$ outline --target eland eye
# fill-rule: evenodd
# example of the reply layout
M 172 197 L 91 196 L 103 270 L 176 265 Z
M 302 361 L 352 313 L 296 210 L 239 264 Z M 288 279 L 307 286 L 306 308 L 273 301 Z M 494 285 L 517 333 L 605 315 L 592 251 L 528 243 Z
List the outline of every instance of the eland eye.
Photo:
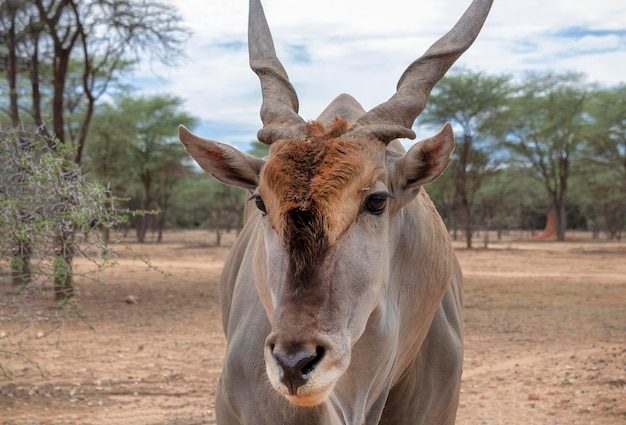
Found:
M 261 212 L 264 217 L 267 213 L 265 205 L 260 195 L 254 195 L 249 199 L 254 200 L 256 206 Z
M 383 213 L 386 207 L 387 201 L 389 194 L 382 192 L 380 193 L 375 193 L 367 197 L 364 205 L 364 209 L 371 214 L 375 215 L 379 215 Z

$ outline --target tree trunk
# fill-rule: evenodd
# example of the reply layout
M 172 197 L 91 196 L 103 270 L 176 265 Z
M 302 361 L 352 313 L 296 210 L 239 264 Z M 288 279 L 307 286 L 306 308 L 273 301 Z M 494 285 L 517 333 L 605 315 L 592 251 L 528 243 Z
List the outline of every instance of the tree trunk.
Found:
M 152 175 L 147 171 L 140 175 L 141 182 L 144 190 L 145 198 L 142 205 L 143 213 L 137 217 L 136 228 L 138 242 L 144 243 L 147 232 L 151 226 L 152 215 L 146 212 L 150 211 L 153 205 L 153 200 L 151 190 Z
M 9 110 L 13 127 L 18 128 L 20 124 L 18 105 L 17 76 L 17 64 L 16 45 L 15 22 L 15 13 L 11 13 L 11 21 L 9 26 L 7 39 L 8 57 L 8 64 L 7 75 L 9 86 L 10 109 Z
M 165 218 L 166 215 L 165 210 L 162 210 L 158 217 L 157 222 L 158 234 L 157 239 L 157 243 L 161 243 L 162 241 L 164 228 L 166 219 Z
M 223 230 L 219 225 L 215 228 L 216 236 L 216 244 L 217 246 L 221 246 L 221 242 Z
M 471 224 L 470 207 L 468 201 L 463 196 L 462 203 L 463 225 L 466 241 L 466 248 L 472 249 L 472 242 L 473 232 Z
M 33 51 L 30 61 L 30 70 L 31 90 L 33 118 L 35 122 L 35 124 L 45 132 L 46 130 L 41 112 L 41 94 L 39 88 L 39 82 L 40 78 L 39 73 L 39 33 L 37 32 L 32 35 Z M 47 131 L 45 135 L 48 135 Z
M 58 142 L 65 143 L 64 110 L 65 87 L 72 48 L 78 36 L 77 32 L 66 40 L 61 40 L 55 28 L 59 14 L 52 20 L 48 19 L 47 24 L 50 29 L 54 45 L 53 74 L 52 119 L 53 134 L 50 140 L 52 148 L 56 148 Z M 72 278 L 72 263 L 74 252 L 74 230 L 75 224 L 65 219 L 61 224 L 55 245 L 54 276 L 54 287 L 55 299 L 59 301 L 73 297 L 74 293 Z M 42 16 L 46 16 L 42 2 L 36 2 Z M 66 158 L 69 162 L 73 158 Z M 63 41 L 67 41 L 65 47 Z M 61 178 L 72 178 L 67 176 Z
M 556 203 L 554 206 L 556 230 L 557 230 L 557 241 L 564 241 L 567 225 L 567 210 L 566 206 L 567 200 L 567 187 L 569 171 L 569 155 L 567 153 L 561 157 L 559 161 L 559 187 L 558 196 L 556 199 Z
M 147 232 L 149 226 L 148 221 L 148 217 L 145 215 L 141 215 L 143 216 L 138 216 L 136 222 L 135 221 L 135 226 L 137 238 L 139 243 L 144 243 L 145 241 L 145 236 Z
M 483 245 L 484 249 L 488 249 L 488 247 L 490 240 L 490 220 L 487 220 L 486 227 L 485 235 L 483 239 Z
M 19 287 L 29 284 L 32 278 L 30 266 L 30 260 L 32 253 L 31 245 L 29 240 L 18 240 L 14 242 L 12 249 L 13 257 L 11 264 L 12 283 L 14 287 Z
M 465 131 L 462 141 L 458 147 L 458 159 L 456 165 L 456 173 L 454 173 L 455 186 L 456 192 L 455 197 L 460 201 L 461 217 L 461 225 L 465 234 L 466 242 L 466 248 L 472 249 L 471 203 L 468 194 L 468 167 L 472 142 L 472 136 Z
M 82 25 L 79 13 L 74 2 L 71 3 L 71 4 L 75 14 L 78 30 L 81 36 L 83 51 L 84 66 L 82 80 L 84 93 L 87 98 L 87 109 L 81 125 L 80 131 L 76 142 L 77 146 L 75 160 L 76 164 L 81 164 L 84 147 L 88 131 L 94 112 L 96 99 L 95 99 L 90 82 L 90 77 L 93 71 L 90 55 L 88 50 L 86 38 L 87 36 Z
M 103 225 L 101 231 L 103 243 L 105 247 L 109 247 L 108 246 L 110 242 L 110 231 L 109 227 Z
M 555 197 L 555 201 L 553 207 L 557 236 L 557 241 L 564 241 L 567 225 L 567 210 L 566 206 L 567 192 L 567 176 L 568 164 L 566 160 L 562 159 L 560 163 L 560 189 Z
M 52 115 L 54 138 L 58 139 L 61 143 L 65 142 L 64 114 L 64 98 L 65 78 L 67 73 L 69 62 L 69 56 L 70 50 L 62 51 L 63 55 L 60 53 L 55 53 L 54 74 L 54 78 L 53 83 L 54 87 L 52 105 Z
M 59 235 L 55 245 L 54 276 L 54 288 L 55 300 L 60 301 L 73 297 L 75 293 L 72 280 L 73 274 L 73 270 L 72 263 L 74 251 L 74 235 L 72 223 L 63 223 L 63 228 L 59 230 Z
M 557 241 L 565 241 L 565 236 L 567 224 L 566 208 L 563 202 L 555 208 L 555 214 L 554 214 L 556 230 L 557 234 Z

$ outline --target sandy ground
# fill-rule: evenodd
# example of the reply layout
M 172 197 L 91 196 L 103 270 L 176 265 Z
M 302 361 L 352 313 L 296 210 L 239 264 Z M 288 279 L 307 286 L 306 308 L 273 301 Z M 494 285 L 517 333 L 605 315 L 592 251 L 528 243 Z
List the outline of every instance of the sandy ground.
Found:
M 30 303 L 27 310 L 18 313 L 4 305 L 0 311 L 0 425 L 71 424 L 156 424 L 185 425 L 214 423 L 213 400 L 225 345 L 218 308 L 218 278 L 229 247 L 212 247 L 213 236 L 203 232 L 167 232 L 164 244 L 132 245 L 135 250 L 150 256 L 152 264 L 172 275 L 167 276 L 150 269 L 121 249 L 117 267 L 98 274 L 104 284 L 81 280 L 79 287 L 86 323 L 78 319 L 57 320 L 51 302 L 37 301 Z M 465 250 L 459 245 L 458 253 L 465 275 L 465 365 L 457 425 L 528 424 L 563 425 L 626 425 L 626 244 L 577 239 L 562 243 L 511 241 L 492 244 L 490 249 Z M 1 303 L 10 298 L 6 276 L 0 281 Z M 94 266 L 80 259 L 75 263 L 79 271 L 88 272 Z M 124 302 L 131 294 L 138 303 Z

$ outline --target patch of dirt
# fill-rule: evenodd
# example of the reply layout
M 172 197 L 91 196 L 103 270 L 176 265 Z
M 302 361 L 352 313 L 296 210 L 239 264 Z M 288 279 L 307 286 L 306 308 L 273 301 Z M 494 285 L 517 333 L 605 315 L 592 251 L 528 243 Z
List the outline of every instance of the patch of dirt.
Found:
M 218 278 L 234 236 L 226 238 L 226 247 L 210 246 L 214 236 L 199 232 L 166 232 L 164 244 L 132 245 L 134 250 L 150 257 L 151 263 L 172 275 L 166 276 L 148 268 L 121 250 L 117 267 L 99 273 L 100 284 L 86 280 L 79 282 L 80 302 L 92 331 L 82 320 L 68 320 L 58 329 L 55 320 L 48 320 L 50 302 L 31 305 L 42 310 L 40 315 L 29 315 L 29 322 L 15 319 L 12 311 L 0 310 L 0 425 L 53 424 L 149 424 L 190 425 L 215 423 L 213 401 L 225 346 L 218 304 Z M 465 365 L 457 425 L 625 425 L 626 417 L 626 243 L 595 242 L 581 239 L 563 243 L 520 241 L 492 243 L 489 250 L 457 250 L 465 275 Z M 76 268 L 84 273 L 94 269 L 89 262 L 77 259 Z M 2 294 L 11 291 L 6 276 L 0 283 Z

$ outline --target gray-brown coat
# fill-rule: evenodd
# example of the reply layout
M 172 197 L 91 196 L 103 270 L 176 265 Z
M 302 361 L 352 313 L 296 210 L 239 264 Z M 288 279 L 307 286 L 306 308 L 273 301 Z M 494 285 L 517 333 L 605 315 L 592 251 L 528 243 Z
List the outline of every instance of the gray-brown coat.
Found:
M 340 95 L 314 122 L 306 123 L 297 115 L 298 99 L 277 57 L 259 0 L 250 0 L 250 59 L 253 70 L 260 76 L 263 92 L 261 140 L 272 145 L 267 161 L 247 155 L 227 145 L 201 138 L 180 127 L 180 140 L 202 168 L 224 183 L 248 189 L 259 211 L 247 210 L 245 227 L 229 257 L 222 276 L 221 303 L 227 350 L 216 402 L 218 424 L 298 424 L 352 425 L 369 424 L 454 424 L 459 396 L 462 360 L 462 276 L 444 224 L 422 187 L 437 178 L 447 167 L 455 142 L 450 124 L 446 124 L 437 135 L 417 143 L 405 153 L 396 138 L 415 136 L 410 126 L 425 106 L 430 90 L 478 34 L 492 1 L 475 0 L 455 27 L 406 70 L 392 99 L 367 112 L 349 95 Z

